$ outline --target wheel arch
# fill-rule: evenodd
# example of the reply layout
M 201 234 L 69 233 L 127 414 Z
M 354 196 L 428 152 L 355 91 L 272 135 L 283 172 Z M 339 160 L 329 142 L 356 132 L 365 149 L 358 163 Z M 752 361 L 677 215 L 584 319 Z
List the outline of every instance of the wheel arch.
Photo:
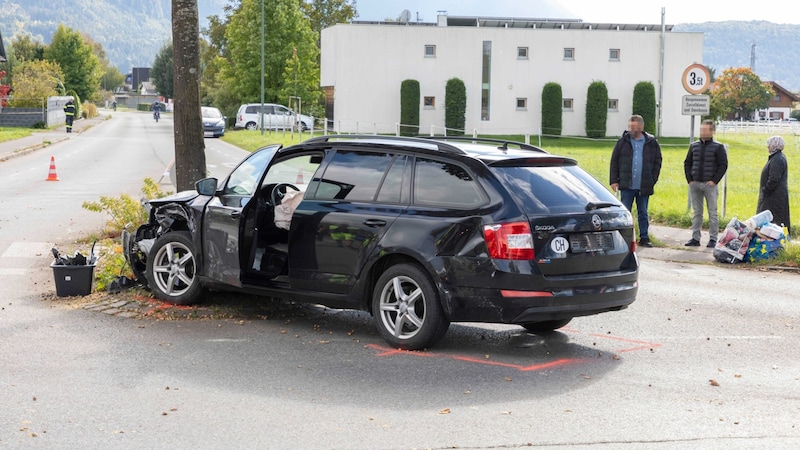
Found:
M 421 269 L 429 276 L 439 295 L 439 301 L 445 315 L 449 320 L 448 302 L 443 299 L 444 294 L 440 277 L 434 267 L 428 262 L 406 253 L 393 253 L 381 257 L 370 266 L 365 277 L 363 284 L 360 289 L 361 306 L 372 315 L 372 295 L 378 280 L 383 273 L 392 266 L 405 263 L 417 266 Z

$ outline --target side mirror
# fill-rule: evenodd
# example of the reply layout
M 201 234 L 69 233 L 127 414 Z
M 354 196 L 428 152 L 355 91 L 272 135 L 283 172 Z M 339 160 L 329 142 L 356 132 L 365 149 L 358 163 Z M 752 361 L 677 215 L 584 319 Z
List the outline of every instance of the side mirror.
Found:
M 201 195 L 208 196 L 214 196 L 216 193 L 216 191 L 218 180 L 212 177 L 199 180 L 195 184 L 196 191 Z

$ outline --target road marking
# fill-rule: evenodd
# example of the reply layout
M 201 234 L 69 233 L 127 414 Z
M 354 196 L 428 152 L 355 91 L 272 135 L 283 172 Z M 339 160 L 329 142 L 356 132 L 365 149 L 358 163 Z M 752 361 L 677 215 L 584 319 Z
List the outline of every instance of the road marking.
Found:
M 4 252 L 1 257 L 41 257 L 51 253 L 52 243 L 40 242 L 14 242 Z

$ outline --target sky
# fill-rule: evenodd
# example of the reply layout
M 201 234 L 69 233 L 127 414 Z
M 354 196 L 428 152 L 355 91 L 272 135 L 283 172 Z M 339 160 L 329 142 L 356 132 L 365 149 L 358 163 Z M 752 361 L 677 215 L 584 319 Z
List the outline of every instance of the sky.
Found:
M 409 10 L 412 22 L 416 20 L 418 14 L 422 22 L 436 22 L 437 11 L 443 10 L 452 16 L 480 16 L 499 17 L 581 19 L 585 22 L 600 23 L 624 23 L 661 24 L 661 8 L 665 7 L 665 22 L 669 25 L 685 23 L 714 22 L 732 20 L 763 20 L 778 23 L 800 24 L 800 0 L 781 0 L 734 2 L 691 0 L 672 0 L 666 1 L 634 0 L 356 0 L 359 17 L 355 20 L 383 20 L 387 18 L 398 18 L 403 10 Z

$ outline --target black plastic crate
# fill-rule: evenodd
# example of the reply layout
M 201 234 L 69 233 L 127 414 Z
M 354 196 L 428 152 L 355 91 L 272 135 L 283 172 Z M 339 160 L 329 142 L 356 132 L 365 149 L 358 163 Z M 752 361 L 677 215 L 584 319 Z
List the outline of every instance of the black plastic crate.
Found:
M 53 269 L 57 296 L 61 297 L 68 296 L 84 296 L 92 293 L 93 276 L 95 265 L 56 265 L 55 262 L 51 266 Z

